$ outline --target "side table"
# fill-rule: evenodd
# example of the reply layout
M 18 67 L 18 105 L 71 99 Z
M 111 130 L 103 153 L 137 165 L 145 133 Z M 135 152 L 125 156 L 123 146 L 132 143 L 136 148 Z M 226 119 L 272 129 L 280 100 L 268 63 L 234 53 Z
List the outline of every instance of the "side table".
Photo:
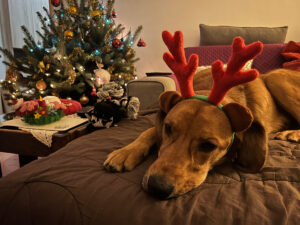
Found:
M 65 132 L 59 132 L 53 135 L 52 139 L 52 143 L 51 148 L 45 145 L 33 137 L 31 133 L 14 128 L 8 128 L 4 127 L 0 128 L 0 152 L 2 152 L 18 154 L 20 159 L 20 167 L 34 160 L 38 157 L 44 157 L 56 151 L 64 146 L 69 142 L 75 139 L 88 133 L 88 129 L 87 128 L 88 124 L 86 123 L 71 129 Z
M 67 144 L 69 142 L 73 140 L 78 137 L 82 136 L 88 133 L 87 128 L 88 124 L 84 124 L 77 127 L 71 129 L 65 132 L 59 132 L 53 135 L 52 144 L 50 148 L 45 145 L 33 137 L 31 133 L 17 129 L 7 128 L 0 128 L 0 152 L 5 152 L 18 154 L 23 155 L 40 157 L 46 156 L 56 151 Z

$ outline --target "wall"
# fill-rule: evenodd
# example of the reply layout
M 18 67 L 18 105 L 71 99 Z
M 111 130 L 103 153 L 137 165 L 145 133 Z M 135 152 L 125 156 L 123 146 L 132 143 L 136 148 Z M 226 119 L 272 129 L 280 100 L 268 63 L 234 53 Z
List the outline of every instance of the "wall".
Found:
M 152 72 L 156 71 L 168 72 L 170 71 L 164 63 L 162 59 L 162 55 L 166 48 L 163 43 L 161 37 L 162 30 L 168 30 L 172 33 L 177 30 L 183 31 L 185 38 L 185 47 L 193 46 L 197 46 L 200 40 L 199 23 L 211 25 L 259 26 L 267 26 L 272 27 L 288 25 L 289 29 L 287 34 L 286 41 L 292 40 L 296 41 L 300 41 L 300 28 L 298 24 L 300 20 L 300 0 L 227 0 L 225 1 L 217 0 L 127 0 L 116 0 L 115 7 L 118 14 L 118 22 L 133 30 L 139 25 L 143 25 L 142 37 L 147 44 L 147 48 L 136 48 L 137 54 L 142 60 L 136 63 L 139 76 L 144 76 L 146 72 Z

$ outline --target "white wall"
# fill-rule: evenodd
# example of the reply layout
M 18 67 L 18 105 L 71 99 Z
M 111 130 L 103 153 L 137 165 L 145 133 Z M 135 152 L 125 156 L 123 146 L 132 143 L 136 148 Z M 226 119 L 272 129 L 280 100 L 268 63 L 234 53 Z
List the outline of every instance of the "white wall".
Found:
M 286 42 L 290 40 L 300 41 L 300 28 L 299 24 L 300 18 L 300 0 L 185 0 L 116 0 L 115 7 L 118 14 L 118 22 L 133 30 L 139 25 L 143 25 L 142 37 L 147 44 L 146 48 L 136 48 L 137 54 L 141 59 L 136 65 L 138 70 L 139 76 L 144 76 L 146 72 L 168 72 L 170 71 L 165 65 L 162 59 L 162 55 L 166 48 L 163 43 L 161 37 L 161 32 L 166 29 L 173 33 L 174 31 L 179 30 L 183 31 L 185 39 L 185 47 L 199 45 L 200 37 L 199 28 L 199 24 L 202 23 L 209 25 L 223 25 L 246 26 L 266 26 L 273 27 L 287 25 L 289 26 Z

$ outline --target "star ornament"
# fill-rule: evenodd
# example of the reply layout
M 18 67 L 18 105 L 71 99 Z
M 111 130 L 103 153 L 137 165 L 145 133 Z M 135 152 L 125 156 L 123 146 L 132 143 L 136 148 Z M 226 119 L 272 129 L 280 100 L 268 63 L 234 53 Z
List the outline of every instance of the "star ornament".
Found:
M 35 119 L 38 119 L 42 116 L 38 113 L 34 114 Z

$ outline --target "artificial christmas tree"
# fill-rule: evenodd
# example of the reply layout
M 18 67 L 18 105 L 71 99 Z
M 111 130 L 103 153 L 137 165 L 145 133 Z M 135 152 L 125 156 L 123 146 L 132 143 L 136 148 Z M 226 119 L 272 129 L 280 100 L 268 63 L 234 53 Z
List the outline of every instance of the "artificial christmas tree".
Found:
M 50 15 L 49 11 L 45 8 L 43 8 L 46 14 L 45 18 L 40 12 L 37 12 L 38 17 L 41 22 L 43 33 L 37 31 L 42 41 L 35 41 L 26 28 L 22 26 L 25 36 L 24 40 L 25 44 L 23 48 L 24 56 L 20 58 L 16 58 L 8 50 L 1 48 L 0 49 L 7 57 L 10 62 L 3 62 L 9 66 L 6 75 L 6 79 L 2 82 L 2 86 L 9 91 L 5 98 L 11 102 L 15 99 L 22 98 L 26 100 L 36 99 L 40 96 L 55 95 L 64 98 L 70 98 L 78 100 L 83 99 L 85 103 L 92 103 L 94 89 L 99 87 L 107 77 L 122 86 L 135 77 L 135 71 L 134 62 L 138 60 L 135 56 L 135 52 L 132 47 L 134 43 L 137 39 L 142 28 L 140 25 L 133 34 L 130 30 L 127 34 L 123 35 L 125 29 L 121 24 L 117 25 L 114 20 L 117 14 L 113 8 L 114 0 L 107 0 L 105 8 L 103 1 L 93 0 L 69 0 L 65 3 L 59 0 L 51 0 L 51 3 L 54 7 L 54 15 Z M 104 78 L 100 76 L 106 74 Z

